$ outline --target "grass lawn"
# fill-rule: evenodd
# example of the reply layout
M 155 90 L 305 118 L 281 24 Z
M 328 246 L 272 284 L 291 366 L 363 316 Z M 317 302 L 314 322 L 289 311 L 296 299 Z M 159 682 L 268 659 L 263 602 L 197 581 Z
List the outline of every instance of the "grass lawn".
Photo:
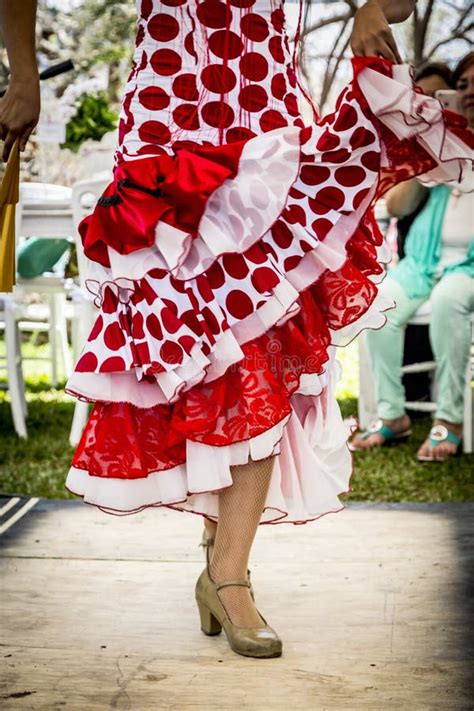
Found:
M 28 426 L 29 440 L 19 440 L 14 433 L 7 393 L 0 391 L 0 493 L 20 494 L 56 498 L 75 498 L 64 490 L 64 482 L 73 451 L 67 442 L 75 402 L 59 389 L 50 388 L 46 364 L 25 361 L 25 371 L 29 411 Z M 362 501 L 388 501 L 437 502 L 474 500 L 474 456 L 463 456 L 440 464 L 419 464 L 414 456 L 429 428 L 429 419 L 415 421 L 411 441 L 402 445 L 355 454 L 354 461 L 353 491 L 346 499 Z M 343 415 L 348 417 L 357 413 L 357 347 L 352 345 L 340 352 L 339 357 L 343 365 L 343 376 L 337 392 Z M 24 348 L 25 355 L 46 355 L 45 348 L 27 343 Z M 3 353 L 0 342 L 0 359 Z

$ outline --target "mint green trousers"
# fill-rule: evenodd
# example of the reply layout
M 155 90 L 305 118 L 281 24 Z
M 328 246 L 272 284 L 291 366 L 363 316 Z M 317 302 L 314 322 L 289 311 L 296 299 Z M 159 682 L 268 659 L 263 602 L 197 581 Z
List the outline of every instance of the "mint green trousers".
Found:
M 431 301 L 430 339 L 437 366 L 438 395 L 436 417 L 452 423 L 463 423 L 463 414 L 465 375 L 471 348 L 471 315 L 474 310 L 474 279 L 463 273 L 453 273 L 444 276 L 436 283 L 428 299 L 410 299 L 401 285 L 388 275 L 379 287 L 382 293 L 395 301 L 398 306 L 386 313 L 388 323 L 378 331 L 367 331 L 367 341 L 374 374 L 379 418 L 393 419 L 404 415 L 404 391 L 401 372 L 403 349 L 404 329 L 407 323 L 426 300 Z

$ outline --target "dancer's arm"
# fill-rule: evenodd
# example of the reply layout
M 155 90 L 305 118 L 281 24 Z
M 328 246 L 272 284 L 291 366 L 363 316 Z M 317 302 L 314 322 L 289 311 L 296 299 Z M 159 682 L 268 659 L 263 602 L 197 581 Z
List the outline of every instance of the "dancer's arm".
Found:
M 367 5 L 374 1 L 382 10 L 387 20 L 391 24 L 393 24 L 405 21 L 411 15 L 415 8 L 416 0 L 368 0 Z
M 16 2 L 9 0 L 0 0 L 0 29 L 7 52 L 11 71 L 9 85 L 4 97 L 0 99 L 0 137 L 4 140 L 3 161 L 7 159 L 15 139 L 20 138 L 20 147 L 22 151 L 39 118 L 40 106 L 39 78 L 36 58 L 35 35 L 35 27 L 37 0 L 23 0 Z
M 402 62 L 395 40 L 388 24 L 402 22 L 410 16 L 414 9 L 416 0 L 369 0 L 355 14 L 353 29 L 351 37 L 351 47 L 355 56 L 381 56 L 397 63 Z

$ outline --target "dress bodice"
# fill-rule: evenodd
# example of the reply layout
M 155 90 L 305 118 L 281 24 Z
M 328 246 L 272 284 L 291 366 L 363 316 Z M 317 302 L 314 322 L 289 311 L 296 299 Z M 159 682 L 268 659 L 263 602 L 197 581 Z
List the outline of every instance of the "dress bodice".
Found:
M 184 141 L 216 145 L 242 140 L 278 127 L 300 122 L 297 98 L 293 51 L 285 30 L 284 4 L 279 0 L 161 0 L 137 0 L 138 19 L 136 45 L 132 68 L 126 88 L 120 122 L 120 153 L 130 156 L 160 152 Z

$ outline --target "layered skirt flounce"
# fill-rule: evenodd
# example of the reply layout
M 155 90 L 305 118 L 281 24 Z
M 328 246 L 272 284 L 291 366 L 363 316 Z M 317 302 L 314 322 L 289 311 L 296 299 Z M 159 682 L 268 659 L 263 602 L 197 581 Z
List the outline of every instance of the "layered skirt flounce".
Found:
M 128 513 L 163 505 L 217 519 L 217 492 L 232 483 L 231 467 L 277 454 L 262 523 L 305 522 L 341 508 L 337 495 L 348 491 L 352 463 L 346 444 L 348 433 L 335 402 L 335 346 L 345 345 L 363 329 L 382 327 L 385 310 L 391 307 L 376 291 L 389 257 L 372 211 L 374 203 L 390 186 L 417 175 L 429 183 L 454 181 L 469 190 L 472 179 L 472 142 L 461 119 L 415 90 L 407 67 L 371 59 L 354 61 L 354 81 L 340 96 L 334 113 L 304 129 L 288 125 L 238 144 L 178 150 L 175 156 L 161 155 L 123 162 L 92 215 L 81 226 L 85 252 L 90 260 L 89 286 L 100 312 L 67 388 L 73 395 L 96 403 L 76 453 L 65 485 L 87 502 L 113 513 Z

